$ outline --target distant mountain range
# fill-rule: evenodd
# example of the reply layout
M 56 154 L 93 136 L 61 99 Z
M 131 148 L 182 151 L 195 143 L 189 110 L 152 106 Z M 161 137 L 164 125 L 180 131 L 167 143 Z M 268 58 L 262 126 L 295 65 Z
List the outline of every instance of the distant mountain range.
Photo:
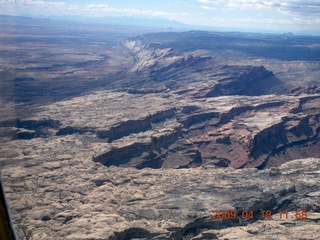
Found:
M 50 20 L 63 21 L 76 22 L 90 24 L 105 24 L 114 25 L 131 26 L 153 28 L 166 29 L 170 29 L 182 31 L 195 30 L 211 31 L 228 32 L 260 33 L 279 34 L 292 35 L 292 32 L 288 33 L 273 31 L 272 32 L 259 29 L 244 28 L 238 29 L 225 27 L 203 26 L 192 25 L 186 24 L 173 20 L 157 17 L 147 18 L 149 17 L 131 17 L 127 16 L 117 17 L 116 16 L 110 17 L 90 17 L 70 15 L 58 16 L 48 16 L 39 14 L 35 15 L 27 14 L 18 16 L 0 15 L 0 18 L 6 18 L 7 20 L 11 18 L 20 18 L 40 20 Z M 301 35 L 318 36 L 319 34 L 312 32 L 302 31 L 294 34 Z
M 54 16 L 34 15 L 23 15 L 23 17 L 29 17 L 37 19 L 41 18 L 42 19 L 62 20 L 67 21 L 72 21 L 90 23 L 100 23 L 107 24 L 122 25 L 126 25 L 150 27 L 164 28 L 187 29 L 185 30 L 195 29 L 195 26 L 190 25 L 181 23 L 176 21 L 162 18 L 157 18 L 129 17 L 125 16 L 121 17 L 87 17 L 70 15 L 62 16 Z

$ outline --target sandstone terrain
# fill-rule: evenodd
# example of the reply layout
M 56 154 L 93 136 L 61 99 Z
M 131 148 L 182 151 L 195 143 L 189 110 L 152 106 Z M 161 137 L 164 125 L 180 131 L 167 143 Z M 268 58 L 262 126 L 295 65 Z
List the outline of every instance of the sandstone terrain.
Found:
M 252 34 L 198 32 L 132 34 L 136 29 L 72 26 L 66 26 L 48 22 L 36 23 L 30 19 L 23 23 L 25 27 L 18 26 L 6 19 L 14 28 L 3 28 L 1 55 L 0 163 L 4 185 L 15 228 L 20 239 L 272 239 L 319 239 L 320 167 L 319 119 L 320 115 L 319 49 L 318 38 L 295 37 Z M 213 210 L 233 210 L 240 216 L 235 219 L 213 219 Z M 254 213 L 254 218 L 243 219 L 242 214 L 244 210 Z M 43 28 L 50 26 L 51 38 L 45 38 Z M 272 218 L 262 218 L 262 211 L 272 211 Z M 300 218 L 300 211 L 308 214 Z M 289 213 L 284 217 L 279 211 Z M 287 48 L 282 48 L 285 41 Z

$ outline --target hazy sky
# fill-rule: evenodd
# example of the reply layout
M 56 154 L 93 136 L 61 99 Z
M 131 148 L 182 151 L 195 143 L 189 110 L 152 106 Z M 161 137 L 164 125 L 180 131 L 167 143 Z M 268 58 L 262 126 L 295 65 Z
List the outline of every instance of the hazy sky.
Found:
M 33 0 L 0 0 L 0 14 L 12 15 L 31 14 L 38 14 L 50 16 L 55 15 L 75 15 L 95 17 L 110 16 L 125 16 L 146 17 L 150 18 L 155 17 L 160 17 L 185 23 L 194 25 L 232 28 L 234 30 L 246 28 L 267 31 L 298 32 L 305 31 L 320 33 L 320 0 L 292 0 L 288 1 L 274 0 L 104 0 Z

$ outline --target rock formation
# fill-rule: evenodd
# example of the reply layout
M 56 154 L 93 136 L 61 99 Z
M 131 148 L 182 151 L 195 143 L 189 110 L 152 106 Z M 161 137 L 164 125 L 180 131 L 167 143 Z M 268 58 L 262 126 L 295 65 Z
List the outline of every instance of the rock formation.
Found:
M 134 38 L 123 42 L 124 47 L 126 47 L 134 60 L 134 64 L 127 73 L 130 80 L 125 79 L 126 82 L 130 81 L 130 87 L 140 88 L 161 89 L 169 89 L 180 93 L 191 92 L 193 97 L 199 98 L 212 97 L 226 95 L 258 95 L 270 93 L 270 89 L 279 83 L 271 71 L 266 70 L 263 66 L 258 67 L 252 66 L 239 66 L 219 65 L 209 56 L 194 56 L 172 48 L 164 48 L 160 45 L 150 44 L 144 43 L 140 38 Z M 125 83 L 120 80 L 115 85 L 122 88 Z
M 0 100 L 0 134 L 1 138 L 0 163 L 6 192 L 12 212 L 15 227 L 21 239 L 107 239 L 114 240 L 137 239 L 267 239 L 319 239 L 319 188 L 320 150 L 319 135 L 320 99 L 319 86 L 300 86 L 284 94 L 282 80 L 266 66 L 222 62 L 208 50 L 176 48 L 174 42 L 150 42 L 147 35 L 127 39 L 109 46 L 108 55 L 87 55 L 82 53 L 73 60 L 64 64 L 22 68 L 17 70 L 21 75 L 34 77 L 14 77 L 16 95 L 9 94 Z M 52 99 L 39 100 L 51 83 L 55 86 L 50 91 Z M 44 71 L 48 71 L 52 77 L 51 81 L 41 81 L 37 78 L 45 76 Z M 0 73 L 5 77 L 11 76 L 13 71 L 7 70 Z M 215 211 L 222 211 L 223 215 L 214 217 Z M 94 41 L 90 47 L 101 50 Z M 237 217 L 230 220 L 230 213 L 236 213 Z M 195 32 L 183 33 L 193 36 Z
M 277 166 L 291 159 L 295 159 L 302 155 L 306 157 L 319 156 L 319 94 L 294 96 L 284 95 L 266 95 L 254 97 L 242 96 L 227 96 L 201 99 L 195 98 L 185 98 L 180 95 L 154 94 L 132 94 L 100 91 L 93 94 L 47 106 L 48 110 L 40 112 L 33 119 L 17 120 L 12 119 L 2 122 L 2 129 L 6 131 L 12 139 L 51 138 L 55 136 L 62 139 L 66 136 L 73 135 L 87 140 L 82 143 L 89 147 L 95 149 L 92 160 L 110 166 L 134 166 L 139 168 L 148 167 L 155 168 L 196 166 L 202 164 L 215 164 L 237 168 L 254 167 L 261 169 L 272 166 Z M 129 110 L 124 102 L 130 102 L 131 106 Z M 110 101 L 113 104 L 103 104 Z
M 123 42 L 135 60 L 125 79 L 114 82 L 117 87 L 122 89 L 125 81 L 130 81 L 131 91 L 100 91 L 45 106 L 47 110 L 39 109 L 32 118 L 20 119 L 4 119 L 1 123 L 2 129 L 13 139 L 24 139 L 62 137 L 73 135 L 86 139 L 83 144 L 95 150 L 91 160 L 110 166 L 131 166 L 139 168 L 149 167 L 154 168 L 174 168 L 197 166 L 204 164 L 215 164 L 219 166 L 231 166 L 235 168 L 254 167 L 261 169 L 272 166 L 277 166 L 289 160 L 301 157 L 313 157 L 320 156 L 319 147 L 319 102 L 320 94 L 316 92 L 317 86 L 305 90 L 299 89 L 293 90 L 287 95 L 271 95 L 249 96 L 261 82 L 274 78 L 273 74 L 262 67 L 215 66 L 211 58 L 187 56 L 182 52 L 172 49 L 162 48 L 157 45 L 147 45 L 136 39 Z M 154 84 L 160 92 L 139 92 L 139 89 L 147 89 Z M 205 81 L 201 79 L 208 75 L 212 77 Z M 248 94 L 242 96 L 238 94 L 244 94 L 244 88 Z M 156 74 L 160 79 L 153 79 Z M 263 83 L 261 89 L 265 89 Z
M 31 237 L 35 239 L 123 239 L 238 239 L 264 239 L 268 238 L 287 239 L 316 239 L 320 238 L 319 231 L 320 208 L 319 201 L 319 159 L 314 158 L 291 161 L 279 167 L 262 170 L 251 168 L 239 170 L 232 168 L 218 168 L 208 165 L 197 168 L 177 169 L 143 169 L 111 167 L 107 168 L 80 156 L 79 149 L 75 156 L 69 154 L 72 149 L 66 147 L 64 142 L 55 142 L 55 147 L 46 153 L 57 154 L 53 159 L 25 160 L 24 165 L 8 169 L 3 173 L 7 192 L 16 229 L 21 239 Z M 212 219 L 215 211 L 235 211 L 238 216 L 234 219 L 223 217 Z M 245 211 L 253 212 L 253 218 L 249 217 Z M 53 143 L 48 143 L 42 147 L 49 148 Z M 265 214 L 269 210 L 269 217 Z

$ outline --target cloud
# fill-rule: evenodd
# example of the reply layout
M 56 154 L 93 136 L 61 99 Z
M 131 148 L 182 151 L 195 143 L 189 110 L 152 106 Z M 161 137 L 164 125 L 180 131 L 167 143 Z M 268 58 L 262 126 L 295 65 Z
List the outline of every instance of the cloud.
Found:
M 202 5 L 201 4 L 200 8 L 206 10 L 216 10 L 216 8 L 208 6 Z
M 256 0 L 196 0 L 199 2 L 203 4 L 214 5 L 221 7 L 219 8 L 229 9 L 233 9 L 231 10 L 238 9 L 243 9 L 241 10 L 248 9 L 267 8 L 271 6 L 275 6 L 279 5 L 279 1 L 273 0 L 274 1 Z
M 0 4 L 10 10 L 14 10 L 15 13 L 21 14 L 26 13 L 33 14 L 56 15 L 80 15 L 93 17 L 116 16 L 127 16 L 150 17 L 163 17 L 167 18 L 172 19 L 176 18 L 178 14 L 170 12 L 159 11 L 149 10 L 145 10 L 130 8 L 115 8 L 107 4 L 99 4 L 77 5 L 69 4 L 64 2 L 56 1 L 49 2 L 41 0 L 0 0 Z M 181 15 L 186 15 L 185 13 L 181 13 Z M 4 13 L 4 12 L 0 10 L 0 13 Z
M 148 3 L 143 9 L 133 8 L 116 8 L 112 6 L 112 1 L 108 1 L 109 4 L 98 4 L 93 1 L 89 4 L 85 4 L 81 1 L 72 4 L 66 0 L 0 0 L 0 14 L 16 15 L 27 14 L 40 14 L 49 16 L 74 15 L 92 17 L 119 16 L 128 16 L 150 18 L 160 17 L 194 25 L 201 25 L 240 26 L 240 24 L 262 28 L 269 26 L 276 28 L 286 28 L 286 26 L 300 25 L 302 30 L 304 25 L 318 32 L 320 28 L 320 0 L 223 0 L 179 0 L 171 1 L 177 8 L 162 8 L 162 12 L 156 9 L 148 9 Z M 150 2 L 150 7 L 154 6 Z M 216 17 L 213 22 L 212 17 Z M 246 17 L 249 13 L 251 15 Z
M 285 1 L 285 6 L 283 7 L 283 11 L 285 11 L 291 14 L 306 17 L 310 17 L 315 16 L 320 17 L 320 2 L 319 0 L 309 1 L 296 0 L 292 0 L 290 1 Z
M 320 19 L 312 20 L 308 19 L 296 18 L 288 20 L 289 19 L 280 19 L 258 18 L 249 17 L 245 18 L 227 18 L 229 19 L 222 18 L 218 18 L 212 17 L 209 22 L 213 26 L 227 27 L 246 28 L 255 28 L 259 26 L 257 29 L 262 30 L 276 29 L 284 31 L 287 31 L 300 29 L 304 31 L 307 30 L 314 32 L 317 32 L 314 26 L 316 25 L 320 26 Z
M 302 17 L 312 17 L 309 15 L 320 17 L 320 0 L 260 0 L 196 0 L 199 4 L 200 2 L 202 6 L 206 4 L 207 6 L 214 5 L 220 9 L 229 10 L 257 10 L 262 9 L 266 10 L 277 11 L 281 8 L 282 13 L 285 13 L 293 15 L 298 15 Z

